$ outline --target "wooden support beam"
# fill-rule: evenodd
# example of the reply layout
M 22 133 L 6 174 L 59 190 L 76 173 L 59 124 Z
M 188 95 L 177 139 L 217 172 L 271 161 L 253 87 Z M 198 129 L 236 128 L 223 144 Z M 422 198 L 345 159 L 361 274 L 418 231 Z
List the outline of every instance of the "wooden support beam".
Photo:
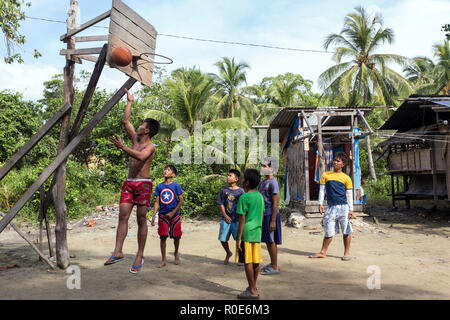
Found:
M 101 41 L 108 41 L 108 35 L 101 35 L 97 36 L 87 36 L 75 37 L 75 42 L 84 42 Z
M 42 139 L 56 124 L 71 108 L 71 104 L 64 104 L 64 106 L 49 120 L 32 136 L 28 142 L 13 155 L 4 166 L 0 168 L 0 180 L 2 180 L 20 159 L 21 159 Z
M 0 234 L 23 207 L 26 203 L 40 187 L 51 175 L 56 170 L 88 135 L 100 121 L 114 106 L 122 98 L 125 93 L 124 89 L 130 89 L 138 81 L 130 77 L 125 83 L 105 105 L 90 121 L 72 141 L 67 146 L 44 171 L 32 185 L 28 189 L 10 210 L 0 222 Z
M 367 128 L 372 135 L 374 133 L 369 124 L 365 118 L 363 113 L 358 109 L 357 108 L 357 112 L 359 116 L 360 116 L 364 123 Z
M 306 116 L 305 112 L 302 109 L 301 114 L 304 120 L 307 125 L 311 135 L 314 133 L 314 129 L 313 131 L 312 127 L 309 122 L 307 117 Z
M 96 54 L 100 54 L 101 50 L 102 52 L 102 47 L 95 47 L 97 48 L 92 48 L 74 49 L 64 49 L 60 50 L 60 55 L 81 55 Z
M 101 74 L 106 61 L 107 49 L 107 44 L 105 44 L 99 56 L 99 58 L 95 65 L 94 70 L 92 74 L 87 88 L 79 109 L 79 111 L 72 127 L 69 137 L 69 141 L 75 136 L 77 135 L 93 95 L 98 83 Z
M 303 145 L 304 151 L 304 174 L 305 184 L 304 201 L 305 203 L 310 200 L 310 194 L 309 175 L 309 142 L 307 139 L 303 141 L 304 147 Z
M 110 16 L 111 12 L 111 10 L 109 10 L 104 13 L 96 17 L 81 25 L 79 28 L 70 30 L 65 34 L 60 37 L 60 41 L 65 41 L 69 38 L 84 30 L 97 23 L 102 21 Z
M 349 126 L 322 126 L 322 131 L 334 131 L 347 130 L 351 130 L 351 127 Z
M 371 177 L 374 181 L 377 181 L 376 173 L 374 165 L 371 147 L 371 143 L 370 134 L 368 135 L 366 135 L 366 145 L 368 156 L 368 161 L 369 169 Z
M 322 130 L 322 118 L 319 114 L 319 116 L 317 116 L 317 121 L 318 125 L 317 126 L 318 132 L 317 134 L 318 138 L 317 142 L 317 146 L 319 153 L 319 177 L 321 177 L 325 171 L 326 170 L 325 155 L 323 143 Z
M 355 121 L 356 119 L 352 114 L 351 119 L 351 132 L 352 130 L 351 137 L 351 152 L 352 178 L 353 184 L 352 182 L 353 196 L 353 202 L 354 204 L 356 203 L 356 199 L 355 180 L 355 156 L 356 158 L 355 151 L 355 141 L 353 129 L 355 128 Z
M 98 58 L 94 56 L 88 55 L 77 55 L 76 57 L 80 58 L 80 59 L 92 62 L 94 62 L 94 63 L 98 61 Z
M 43 260 L 53 269 L 56 269 L 55 265 L 35 246 L 32 241 L 27 238 L 24 233 L 23 234 L 14 223 L 10 222 L 11 227 L 27 242 L 40 257 Z M 3 217 L 5 216 L 3 212 L 0 212 L 0 216 Z

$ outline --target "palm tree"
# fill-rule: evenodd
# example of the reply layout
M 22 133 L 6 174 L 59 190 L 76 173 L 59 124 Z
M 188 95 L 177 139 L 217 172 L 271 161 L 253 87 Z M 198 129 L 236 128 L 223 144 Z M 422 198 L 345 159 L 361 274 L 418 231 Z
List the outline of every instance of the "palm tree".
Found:
M 214 77 L 218 92 L 215 96 L 217 106 L 221 111 L 221 117 L 226 118 L 238 116 L 244 119 L 250 114 L 253 107 L 250 100 L 243 95 L 241 88 L 242 85 L 247 83 L 246 76 L 246 69 L 250 68 L 248 64 L 242 62 L 238 64 L 233 57 L 230 61 L 230 59 L 222 56 L 222 60 L 215 63 L 219 70 L 219 75 L 211 74 Z
M 149 110 L 143 116 L 154 118 L 161 122 L 161 126 L 168 134 L 167 146 L 171 144 L 171 134 L 176 129 L 186 129 L 190 135 L 189 141 L 184 141 L 176 147 L 181 148 L 187 144 L 194 145 L 194 141 L 195 121 L 201 121 L 201 130 L 213 128 L 224 131 L 226 129 L 248 129 L 247 125 L 237 118 L 217 119 L 211 120 L 206 111 L 211 108 L 212 98 L 214 91 L 214 80 L 208 75 L 195 68 L 189 69 L 182 68 L 174 71 L 171 78 L 167 79 L 163 84 L 168 88 L 169 94 L 169 99 L 171 103 L 167 111 L 159 110 Z M 208 148 L 213 150 L 223 158 L 228 156 L 221 151 L 215 148 L 211 144 L 207 144 L 202 141 L 202 148 Z
M 201 121 L 203 129 L 211 127 L 218 128 L 246 128 L 248 127 L 237 118 L 209 120 L 206 110 L 211 107 L 211 99 L 214 92 L 214 80 L 208 75 L 195 68 L 189 69 L 182 68 L 175 70 L 172 74 L 172 78 L 167 79 L 164 85 L 168 88 L 171 105 L 167 112 L 158 110 L 150 110 L 144 115 L 147 117 L 152 117 L 160 121 L 167 128 L 172 129 L 185 128 L 190 134 L 194 134 L 194 121 Z
M 434 53 L 434 57 L 437 57 L 437 61 L 435 69 L 436 69 L 436 82 L 439 87 L 435 94 L 437 94 L 442 91 L 447 95 L 449 94 L 450 86 L 450 52 L 449 41 L 445 40 L 443 44 L 437 44 L 433 45 Z
M 436 67 L 434 63 L 430 58 L 426 57 L 415 57 L 412 59 L 413 63 L 403 68 L 403 71 L 405 75 L 407 80 L 411 82 L 415 88 L 415 93 L 424 94 L 433 94 L 436 90 L 435 76 Z
M 409 59 L 403 56 L 392 54 L 378 54 L 374 53 L 379 46 L 387 42 L 391 44 L 395 38 L 392 29 L 383 27 L 381 15 L 376 14 L 371 18 L 362 7 L 357 7 L 355 13 L 351 13 L 346 16 L 342 30 L 339 34 L 334 33 L 327 36 L 324 42 L 324 48 L 328 49 L 332 44 L 337 46 L 333 59 L 337 64 L 329 68 L 319 76 L 319 85 L 323 91 L 322 97 L 328 97 L 335 103 L 339 105 L 356 105 L 372 103 L 384 105 L 388 104 L 395 105 L 397 96 L 405 96 L 412 92 L 411 84 L 399 74 L 387 66 L 388 63 L 396 63 L 404 66 L 408 64 Z M 348 61 L 342 60 L 349 57 Z

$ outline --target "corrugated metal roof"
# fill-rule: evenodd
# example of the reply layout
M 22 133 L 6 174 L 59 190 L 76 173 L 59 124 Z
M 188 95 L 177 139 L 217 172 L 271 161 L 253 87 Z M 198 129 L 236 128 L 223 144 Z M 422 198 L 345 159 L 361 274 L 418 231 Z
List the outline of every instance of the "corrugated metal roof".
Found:
M 378 144 L 375 148 L 383 148 L 393 144 L 409 144 L 416 143 L 424 141 L 422 140 L 429 141 L 430 139 L 429 134 L 434 134 L 438 129 L 437 124 L 434 124 L 426 126 L 422 126 L 418 128 L 413 128 L 409 130 L 405 131 L 398 132 L 388 139 Z
M 436 123 L 436 112 L 431 108 L 424 108 L 423 105 L 435 105 L 437 106 L 441 104 L 447 105 L 450 101 L 450 95 L 442 96 L 431 96 L 411 95 L 409 98 L 405 99 L 403 103 L 389 119 L 385 123 L 379 130 L 397 130 L 406 131 L 415 128 Z M 440 113 L 441 119 L 449 119 L 450 115 L 450 108 L 448 113 L 444 112 Z
M 285 108 L 279 111 L 275 118 L 274 118 L 270 124 L 270 129 L 279 129 L 279 135 L 281 142 L 288 132 L 293 121 L 297 118 L 299 113 L 303 110 L 306 114 L 311 127 L 317 125 L 317 116 L 309 116 L 310 113 L 321 111 L 353 111 L 358 109 L 364 114 L 366 114 L 372 110 L 372 107 L 357 107 L 353 108 L 347 107 L 340 107 L 330 106 L 328 107 L 313 107 L 291 108 Z M 327 121 L 325 125 L 333 126 L 346 125 L 349 120 L 349 116 L 334 116 L 327 120 L 323 119 L 323 121 Z

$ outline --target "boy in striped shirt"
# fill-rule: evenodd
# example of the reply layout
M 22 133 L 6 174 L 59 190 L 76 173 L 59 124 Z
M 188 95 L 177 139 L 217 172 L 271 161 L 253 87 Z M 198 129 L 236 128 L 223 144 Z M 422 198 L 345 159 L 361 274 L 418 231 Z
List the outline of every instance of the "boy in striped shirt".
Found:
M 343 234 L 344 248 L 344 255 L 341 259 L 346 262 L 351 259 L 349 251 L 350 247 L 352 228 L 349 219 L 354 218 L 353 209 L 353 191 L 352 182 L 349 176 L 342 172 L 342 168 L 348 163 L 348 156 L 343 152 L 338 152 L 334 159 L 334 170 L 326 172 L 323 174 L 319 182 L 320 186 L 319 193 L 319 211 L 323 216 L 322 223 L 325 233 L 321 251 L 317 255 L 308 256 L 311 258 L 325 258 L 327 250 L 335 234 L 339 233 L 339 226 Z M 327 196 L 327 202 L 328 206 L 324 214 L 324 209 L 323 204 L 325 192 Z

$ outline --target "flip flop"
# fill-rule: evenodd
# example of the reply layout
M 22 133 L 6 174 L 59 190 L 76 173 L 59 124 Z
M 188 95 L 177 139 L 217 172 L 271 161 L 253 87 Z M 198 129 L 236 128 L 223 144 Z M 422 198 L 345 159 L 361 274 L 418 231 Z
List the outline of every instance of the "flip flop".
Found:
M 123 257 L 121 258 L 113 256 L 112 256 L 104 263 L 105 267 L 106 265 L 110 265 L 121 261 L 124 259 Z
M 242 294 L 237 295 L 237 298 L 243 300 L 258 300 L 260 298 L 259 294 L 256 296 L 252 296 L 249 290 L 246 290 L 241 293 Z
M 271 268 L 272 268 L 271 265 L 272 264 L 267 264 L 269 265 L 264 266 L 263 270 L 266 271 L 268 271 L 269 266 Z M 278 271 L 281 271 L 281 269 L 278 265 Z
M 132 267 L 130 267 L 129 272 L 135 274 L 136 274 L 140 271 L 136 271 L 136 269 L 138 269 L 142 268 L 142 267 L 144 263 L 144 259 L 142 259 L 142 264 L 138 266 L 137 266 L 133 263 Z M 134 268 L 135 270 L 133 270 Z
M 352 259 L 352 257 L 350 256 L 344 256 L 340 259 L 343 261 L 348 261 Z
M 270 263 L 269 265 L 267 265 L 261 273 L 263 275 L 271 275 L 280 274 L 280 268 L 277 269 L 279 270 L 275 270 L 271 267 Z

